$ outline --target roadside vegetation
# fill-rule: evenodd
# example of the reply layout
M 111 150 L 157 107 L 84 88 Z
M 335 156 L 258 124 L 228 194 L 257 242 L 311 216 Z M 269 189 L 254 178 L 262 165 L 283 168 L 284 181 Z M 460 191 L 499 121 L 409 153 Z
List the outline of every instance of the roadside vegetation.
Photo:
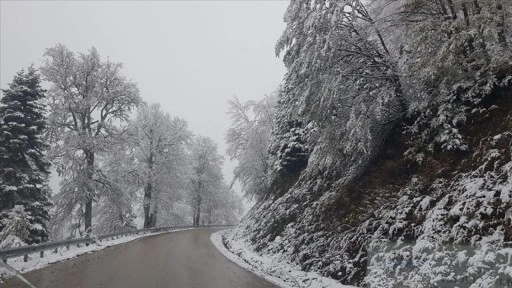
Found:
M 289 260 L 306 271 L 315 271 L 346 284 L 380 287 L 446 287 L 456 283 L 462 287 L 510 287 L 512 280 L 510 267 L 512 206 L 511 197 L 512 178 L 510 153 L 512 129 L 511 109 L 512 73 L 512 3 L 500 0 L 442 0 L 300 1 L 291 1 L 284 17 L 287 26 L 276 46 L 276 52 L 281 55 L 288 70 L 269 107 L 270 117 L 255 110 L 262 104 L 233 102 L 233 122 L 227 140 L 240 164 L 236 169 L 247 193 L 258 200 L 243 222 L 226 239 L 228 244 L 244 241 L 253 251 Z M 241 111 L 253 109 L 254 120 L 246 121 Z M 263 137 L 250 136 L 257 130 L 266 131 Z

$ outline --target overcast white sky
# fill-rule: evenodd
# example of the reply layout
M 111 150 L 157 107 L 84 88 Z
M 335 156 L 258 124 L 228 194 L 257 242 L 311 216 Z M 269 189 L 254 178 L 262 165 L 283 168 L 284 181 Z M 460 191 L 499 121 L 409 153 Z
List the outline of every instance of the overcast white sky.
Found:
M 226 101 L 236 95 L 242 100 L 259 99 L 271 92 L 280 84 L 285 71 L 284 64 L 275 56 L 274 45 L 285 26 L 283 16 L 289 1 L 239 1 L 54 1 L 0 1 L 0 87 L 5 89 L 16 72 L 32 63 L 39 67 L 45 49 L 60 43 L 67 45 L 74 52 L 85 52 L 94 45 L 104 60 L 108 57 L 113 61 L 124 63 L 124 73 L 138 84 L 143 99 L 148 102 L 160 102 L 164 110 L 175 116 L 179 116 L 187 120 L 194 133 L 212 137 L 219 145 L 220 152 L 225 154 L 226 146 L 224 136 L 230 124 Z M 225 179 L 231 180 L 233 164 L 227 162 L 224 168 Z

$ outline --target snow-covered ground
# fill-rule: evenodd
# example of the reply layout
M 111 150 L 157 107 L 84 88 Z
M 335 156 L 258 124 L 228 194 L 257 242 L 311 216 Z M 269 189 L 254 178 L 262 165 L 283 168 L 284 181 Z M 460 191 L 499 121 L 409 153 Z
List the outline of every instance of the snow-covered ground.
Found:
M 84 254 L 90 253 L 104 249 L 108 247 L 132 241 L 139 238 L 161 234 L 187 230 L 189 229 L 181 229 L 179 230 L 169 231 L 156 233 L 124 236 L 118 239 L 108 240 L 103 240 L 100 242 L 91 244 L 88 246 L 81 244 L 79 248 L 75 245 L 69 246 L 69 250 L 65 247 L 60 247 L 56 253 L 52 250 L 48 250 L 44 252 L 44 258 L 40 257 L 39 252 L 29 255 L 28 261 L 24 262 L 22 257 L 10 258 L 6 263 L 21 273 L 25 273 L 33 270 L 40 269 L 51 264 L 71 259 Z M 6 278 L 13 276 L 13 274 L 9 270 L 4 267 L 2 267 L 0 262 L 0 284 L 3 277 Z
M 225 229 L 212 234 L 211 241 L 222 254 L 235 263 L 244 268 L 256 274 L 281 287 L 288 288 L 308 287 L 311 288 L 349 288 L 354 286 L 343 285 L 332 279 L 320 276 L 318 273 L 301 271 L 298 266 L 280 261 L 271 256 L 258 254 L 250 249 L 248 243 L 241 239 L 237 239 L 229 242 L 229 250 L 224 243 L 224 236 L 232 229 Z

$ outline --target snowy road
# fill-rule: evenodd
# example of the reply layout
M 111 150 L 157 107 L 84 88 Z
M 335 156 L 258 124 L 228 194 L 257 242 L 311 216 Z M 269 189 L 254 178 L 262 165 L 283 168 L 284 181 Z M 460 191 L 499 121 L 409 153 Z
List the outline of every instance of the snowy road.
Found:
M 183 288 L 192 287 L 196 288 L 205 287 L 218 288 L 237 287 L 276 287 L 276 286 L 238 266 L 223 256 L 213 245 L 210 241 L 210 235 L 219 229 L 202 229 L 185 231 L 146 237 L 128 243 L 115 246 L 91 254 L 87 254 L 68 261 L 54 264 L 42 269 L 30 272 L 25 274 L 26 278 L 39 288 L 70 288 L 105 287 L 142 288 L 172 287 Z M 0 286 L 8 288 L 25 287 L 19 280 L 10 280 Z

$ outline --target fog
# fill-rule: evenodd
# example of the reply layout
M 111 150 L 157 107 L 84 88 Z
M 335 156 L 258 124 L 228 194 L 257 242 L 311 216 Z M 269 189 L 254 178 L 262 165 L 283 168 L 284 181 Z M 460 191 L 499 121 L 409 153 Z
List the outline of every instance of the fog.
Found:
M 280 83 L 285 70 L 281 60 L 275 56 L 274 46 L 284 27 L 283 17 L 288 1 L 282 1 L 69 1 L 1 1 L 0 44 L 0 85 L 4 90 L 16 72 L 32 63 L 40 66 L 44 50 L 61 42 L 76 52 L 85 52 L 92 47 L 96 47 L 102 58 L 124 63 L 124 73 L 139 85 L 142 98 L 149 103 L 159 102 L 170 115 L 185 118 L 195 133 L 211 137 L 218 143 L 220 152 L 225 153 L 224 135 L 230 124 L 230 120 L 227 114 L 227 100 L 236 95 L 242 100 L 259 99 L 276 89 Z M 232 178 L 233 163 L 227 158 L 223 170 L 228 184 Z M 58 190 L 58 179 L 52 176 L 51 187 Z

